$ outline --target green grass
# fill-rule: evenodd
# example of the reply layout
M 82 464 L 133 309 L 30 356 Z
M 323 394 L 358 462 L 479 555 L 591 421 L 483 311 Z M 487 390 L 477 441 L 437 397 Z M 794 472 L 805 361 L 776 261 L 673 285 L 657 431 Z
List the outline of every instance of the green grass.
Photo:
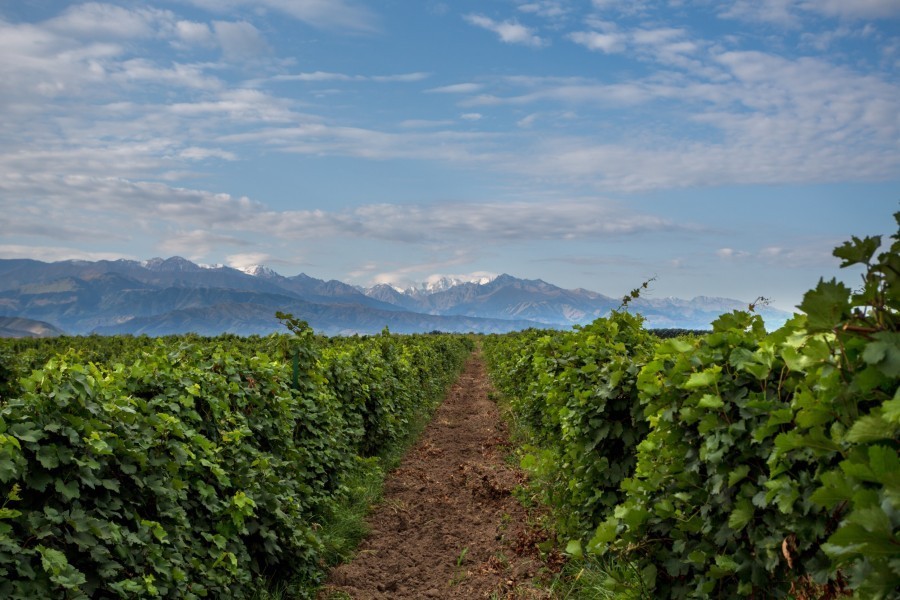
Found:
M 580 560 L 570 560 L 549 585 L 554 597 L 560 600 L 642 600 L 651 598 L 650 593 L 645 590 L 640 571 L 635 565 L 612 558 L 603 558 L 590 557 Z

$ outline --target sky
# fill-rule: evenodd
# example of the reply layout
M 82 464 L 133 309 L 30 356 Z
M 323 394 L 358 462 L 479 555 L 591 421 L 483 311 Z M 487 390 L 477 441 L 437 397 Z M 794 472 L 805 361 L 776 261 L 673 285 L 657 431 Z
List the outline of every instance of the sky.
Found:
M 44 260 L 184 257 L 199 263 L 244 267 L 262 263 L 287 276 L 299 273 L 361 285 L 409 285 L 439 274 L 466 278 L 504 273 L 619 296 L 654 276 L 647 297 L 720 296 L 749 301 L 763 295 L 776 307 L 791 311 L 822 276 L 856 283 L 859 273 L 842 273 L 830 251 L 851 236 L 895 233 L 892 214 L 900 208 L 900 0 L 447 0 L 202 0 L 79 2 L 56 0 L 0 0 L 0 257 Z

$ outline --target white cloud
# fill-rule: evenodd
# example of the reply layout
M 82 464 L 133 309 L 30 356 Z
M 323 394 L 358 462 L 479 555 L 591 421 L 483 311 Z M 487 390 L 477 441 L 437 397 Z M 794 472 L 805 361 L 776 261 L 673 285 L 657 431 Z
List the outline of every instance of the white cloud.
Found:
M 534 33 L 532 29 L 521 24 L 514 20 L 510 20 L 499 22 L 482 15 L 470 14 L 463 17 L 469 23 L 473 25 L 496 33 L 503 42 L 511 44 L 520 44 L 535 47 L 547 46 L 548 42 Z
M 793 11 L 797 0 L 736 0 L 730 5 L 724 4 L 720 6 L 719 16 L 723 18 L 769 23 L 788 27 L 797 25 L 799 21 Z
M 521 128 L 529 128 L 533 126 L 536 121 L 540 116 L 540 113 L 532 113 L 517 121 L 517 126 Z
M 443 120 L 413 119 L 406 119 L 399 123 L 400 127 L 408 129 L 421 129 L 438 128 L 450 126 L 454 124 L 454 121 L 449 119 Z
M 161 248 L 183 255 L 193 245 L 204 250 L 189 254 L 200 259 L 216 245 L 241 245 L 249 234 L 269 239 L 298 240 L 340 237 L 410 243 L 446 241 L 489 244 L 502 241 L 561 240 L 617 236 L 674 229 L 674 224 L 660 217 L 633 212 L 601 199 L 580 199 L 551 202 L 503 202 L 415 204 L 371 204 L 338 211 L 310 210 L 276 211 L 244 197 L 126 179 L 42 174 L 24 177 L 0 179 L 0 188 L 7 213 L 17 215 L 16 221 L 4 221 L 0 227 L 0 236 L 23 235 L 60 241 L 98 234 L 105 229 L 112 233 L 120 229 L 112 224 L 128 221 L 132 228 L 122 235 L 157 235 Z M 55 216 L 50 228 L 41 229 L 49 212 Z
M 149 38 L 157 35 L 159 24 L 174 21 L 172 12 L 149 8 L 129 9 L 109 4 L 94 2 L 88 2 L 68 7 L 63 13 L 46 22 L 47 28 L 58 33 L 74 37 L 88 39 L 115 39 L 126 40 L 138 38 Z
M 484 88 L 483 84 L 468 82 L 466 83 L 453 84 L 425 90 L 426 93 L 436 93 L 459 94 L 475 93 Z
M 718 15 L 724 18 L 728 18 L 774 24 L 789 27 L 801 26 L 804 13 L 816 13 L 828 17 L 850 20 L 894 19 L 900 17 L 900 3 L 896 0 L 735 0 L 729 4 L 723 4 Z
M 839 239 L 828 239 L 813 243 L 791 247 L 769 246 L 761 248 L 758 253 L 759 259 L 766 263 L 791 268 L 816 268 L 820 269 L 833 267 L 838 263 L 838 259 L 833 256 L 833 249 L 844 241 Z
M 247 133 L 238 133 L 221 137 L 220 142 L 234 144 L 262 143 L 287 152 L 320 156 L 347 156 L 377 160 L 396 158 L 453 162 L 478 162 L 488 160 L 486 148 L 496 136 L 478 132 L 435 131 L 427 132 L 406 131 L 398 133 L 356 127 L 334 126 L 323 123 L 307 122 L 296 126 L 274 127 Z
M 500 167 L 558 182 L 592 184 L 603 190 L 636 190 L 713 185 L 888 180 L 900 171 L 900 85 L 876 72 L 867 74 L 814 57 L 791 58 L 758 51 L 725 51 L 701 40 L 692 40 L 678 28 L 615 31 L 660 70 L 643 78 L 614 84 L 585 80 L 568 81 L 549 78 L 502 78 L 503 86 L 517 90 L 507 95 L 484 94 L 468 98 L 459 104 L 470 107 L 535 106 L 540 108 L 517 122 L 524 129 L 555 103 L 590 110 L 627 108 L 634 121 L 625 128 L 604 125 L 602 143 L 592 134 L 548 135 L 546 129 L 532 147 L 520 146 L 520 155 Z M 668 121 L 671 132 L 660 130 L 658 117 L 676 110 L 680 124 Z
M 206 23 L 183 20 L 178 20 L 175 25 L 176 36 L 183 46 L 211 46 L 214 42 L 214 37 L 211 29 Z
M 523 94 L 503 97 L 488 95 L 479 95 L 461 102 L 463 106 L 527 105 L 539 102 L 552 101 L 570 104 L 592 104 L 605 107 L 616 106 L 632 106 L 648 102 L 658 97 L 666 95 L 672 87 L 643 82 L 617 84 L 570 84 L 550 85 Z
M 393 82 L 406 83 L 422 81 L 430 77 L 430 73 L 424 72 L 418 72 L 384 75 L 351 75 L 342 73 L 319 71 L 311 72 L 282 75 L 277 75 L 271 79 L 278 81 L 330 82 L 362 82 L 369 81 L 381 83 L 389 83 Z
M 561 2 L 557 0 L 539 0 L 520 4 L 517 8 L 519 11 L 539 16 L 545 18 L 555 19 L 564 16 L 569 13 L 569 8 Z
M 622 30 L 615 23 L 594 19 L 589 19 L 590 24 L 597 30 L 572 32 L 567 37 L 572 41 L 593 51 L 600 51 L 607 54 L 622 53 L 627 50 L 636 57 L 647 62 L 664 64 L 695 72 L 701 75 L 709 76 L 695 56 L 703 48 L 700 42 L 688 39 L 685 29 L 667 27 L 663 28 L 641 28 Z
M 900 3 L 896 0 L 806 0 L 799 3 L 801 7 L 807 10 L 814 11 L 830 16 L 851 19 L 865 19 L 896 18 L 900 17 Z
M 259 265 L 270 265 L 280 261 L 275 257 L 270 254 L 261 252 L 250 252 L 248 253 L 239 253 L 228 255 L 226 259 L 228 265 L 237 269 L 244 269 Z
M 312 237 L 348 236 L 386 241 L 416 243 L 447 240 L 487 243 L 503 241 L 546 240 L 566 240 L 625 235 L 675 229 L 676 225 L 660 217 L 631 212 L 602 200 L 564 200 L 552 203 L 534 202 L 441 203 L 429 205 L 374 204 L 340 212 L 310 211 L 290 211 L 260 215 L 254 222 L 261 231 L 268 229 L 285 239 L 304 239 Z
M 687 34 L 685 30 L 677 28 L 660 28 L 656 29 L 636 29 L 631 35 L 632 40 L 637 44 L 654 46 L 668 43 L 676 40 L 685 38 Z
M 213 21 L 213 29 L 217 41 L 222 50 L 223 56 L 226 60 L 241 61 L 255 59 L 268 53 L 270 49 L 260 31 L 254 26 L 247 22 L 237 22 Z
M 372 11 L 356 2 L 345 0 L 183 0 L 206 10 L 217 13 L 230 13 L 240 8 L 263 9 L 272 10 L 317 27 L 329 29 L 342 29 L 358 32 L 373 32 L 379 30 L 378 18 Z
M 30 259 L 48 262 L 53 262 L 67 260 L 86 260 L 93 261 L 127 259 L 137 260 L 137 258 L 120 252 L 108 252 L 88 251 L 77 248 L 54 246 L 35 246 L 8 244 L 1 244 L 0 249 L 0 257 L 8 259 Z
M 316 71 L 315 72 L 301 73 L 290 75 L 278 75 L 272 78 L 277 81 L 298 81 L 319 82 L 342 81 L 347 81 L 362 80 L 363 76 L 355 76 L 339 73 Z
M 751 256 L 749 252 L 738 250 L 731 248 L 726 247 L 718 249 L 715 253 L 718 257 L 727 260 L 745 258 Z
M 648 11 L 654 4 L 654 0 L 592 0 L 592 5 L 597 9 L 604 12 L 614 11 L 626 15 L 640 15 Z
M 115 69 L 110 68 L 110 78 L 125 83 L 137 83 L 141 84 L 152 83 L 187 88 L 215 90 L 223 88 L 223 82 L 218 78 L 207 75 L 204 65 L 196 65 L 175 63 L 169 68 L 164 68 L 149 60 L 141 58 L 136 58 L 121 62 Z
M 424 80 L 430 77 L 430 73 L 424 72 L 413 72 L 411 73 L 393 75 L 377 75 L 368 77 L 373 81 L 378 82 L 402 82 L 406 83 L 411 82 L 416 82 Z
M 622 29 L 615 23 L 598 19 L 587 19 L 593 30 L 573 32 L 567 36 L 570 40 L 586 47 L 591 50 L 609 53 L 623 52 L 629 47 L 641 57 L 659 61 L 661 56 L 675 54 L 689 54 L 697 51 L 701 47 L 698 43 L 688 39 L 688 33 L 685 29 L 671 27 Z
M 465 113 L 460 115 L 460 118 L 467 121 L 477 121 L 482 119 L 483 115 L 479 113 Z
M 228 151 L 212 148 L 191 147 L 183 149 L 179 152 L 178 157 L 190 160 L 204 160 L 208 158 L 216 158 L 229 161 L 237 160 L 237 156 L 233 153 Z
M 233 247 L 250 246 L 254 244 L 235 236 L 218 234 L 205 229 L 194 229 L 194 230 L 170 232 L 165 233 L 155 246 L 158 251 L 167 256 L 175 255 L 184 257 L 194 261 L 201 261 L 218 249 L 225 247 Z
M 222 92 L 212 99 L 193 102 L 176 102 L 164 107 L 162 111 L 182 117 L 194 117 L 201 116 L 216 117 L 245 122 L 287 122 L 296 120 L 299 116 L 291 110 L 291 102 L 281 98 L 274 97 L 262 91 L 253 89 L 230 89 Z
M 625 38 L 621 35 L 617 33 L 604 33 L 592 31 L 584 31 L 580 32 L 572 32 L 568 36 L 572 41 L 594 51 L 601 51 L 608 54 L 621 52 L 625 50 Z
M 48 29 L 27 24 L 15 25 L 0 20 L 0 53 L 4 58 L 0 63 L 0 105 L 21 102 L 22 107 L 33 111 L 36 101 L 63 95 L 71 96 L 77 95 L 85 89 L 104 81 L 111 61 L 123 53 L 122 45 L 106 42 L 80 42 L 60 35 Z
M 727 247 L 721 248 L 715 251 L 715 255 L 725 261 L 750 261 L 761 264 L 774 265 L 784 268 L 811 268 L 818 269 L 833 268 L 839 262 L 832 254 L 832 249 L 842 242 L 838 239 L 822 239 L 792 246 L 766 246 L 753 251 L 739 250 Z

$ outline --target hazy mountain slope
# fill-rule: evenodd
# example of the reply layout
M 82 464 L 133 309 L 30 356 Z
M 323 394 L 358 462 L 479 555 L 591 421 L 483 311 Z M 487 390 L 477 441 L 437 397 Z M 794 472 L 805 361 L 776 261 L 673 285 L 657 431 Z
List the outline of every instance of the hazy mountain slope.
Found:
M 276 308 L 307 321 L 316 332 L 331 335 L 378 334 L 387 326 L 394 333 L 413 333 L 433 331 L 453 332 L 502 333 L 540 326 L 536 322 L 465 317 L 450 317 L 400 311 L 381 311 L 353 305 L 327 305 L 297 302 Z M 272 307 L 249 303 L 223 303 L 209 306 L 182 309 L 151 317 L 140 317 L 120 324 L 98 327 L 95 331 L 101 334 L 165 335 L 190 331 L 203 335 L 214 335 L 225 332 L 245 335 L 284 332 L 284 328 L 276 318 Z
M 46 322 L 30 319 L 15 317 L 4 317 L 0 316 L 0 337 L 11 338 L 22 338 L 27 337 L 32 338 L 55 337 L 66 333 Z
M 386 326 L 397 332 L 430 331 L 507 331 L 535 326 L 564 328 L 587 323 L 618 307 L 621 300 L 583 289 L 567 290 L 540 280 L 524 280 L 506 274 L 467 282 L 442 277 L 402 291 L 384 284 L 363 290 L 335 280 L 325 281 L 301 274 L 287 278 L 261 265 L 243 271 L 223 266 L 205 267 L 179 257 L 138 261 L 64 261 L 52 263 L 24 259 L 0 260 L 0 314 L 44 321 L 70 333 L 171 333 L 193 331 L 200 333 L 266 333 L 280 328 L 273 313 L 293 307 L 319 331 L 330 333 L 376 333 Z M 648 327 L 704 329 L 721 313 L 746 308 L 745 302 L 729 299 L 700 297 L 689 300 L 673 298 L 641 298 L 630 304 L 630 310 L 644 314 Z M 787 313 L 760 308 L 770 327 L 779 325 L 788 317 Z

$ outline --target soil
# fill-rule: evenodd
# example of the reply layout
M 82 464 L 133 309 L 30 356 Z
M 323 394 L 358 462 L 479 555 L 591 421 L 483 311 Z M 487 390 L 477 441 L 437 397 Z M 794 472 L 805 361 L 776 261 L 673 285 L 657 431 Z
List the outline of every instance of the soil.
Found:
M 458 598 L 535 599 L 552 597 L 537 581 L 559 566 L 561 559 L 557 552 L 542 557 L 537 545 L 547 540 L 535 514 L 525 509 L 512 493 L 525 482 L 524 474 L 505 460 L 510 451 L 507 428 L 489 394 L 492 390 L 481 356 L 474 354 L 415 446 L 386 481 L 384 500 L 369 517 L 370 534 L 352 561 L 335 568 L 319 595 L 319 599 L 451 599 Z

